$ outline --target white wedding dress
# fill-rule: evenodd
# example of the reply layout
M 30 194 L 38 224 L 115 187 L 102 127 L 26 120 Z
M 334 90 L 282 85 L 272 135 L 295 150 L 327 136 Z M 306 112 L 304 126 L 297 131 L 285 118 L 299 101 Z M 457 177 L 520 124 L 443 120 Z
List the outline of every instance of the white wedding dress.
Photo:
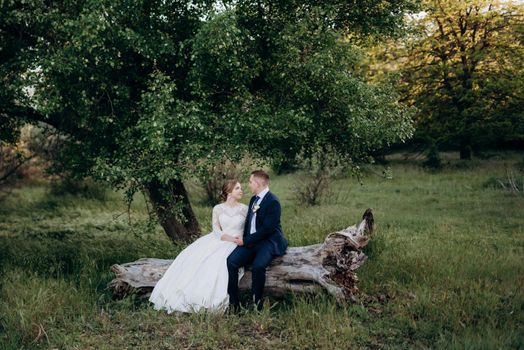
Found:
M 220 240 L 221 235 L 225 233 L 234 236 L 242 236 L 248 208 L 245 204 L 238 204 L 233 208 L 224 202 L 215 206 L 212 213 L 212 232 L 201 237 L 184 249 L 175 259 L 155 286 L 149 299 L 153 303 L 156 310 L 166 310 L 168 314 L 174 311 L 187 312 L 197 312 L 202 309 L 224 312 L 229 304 L 229 297 L 227 291 L 228 279 L 227 258 L 237 245 L 232 242 Z M 243 274 L 243 268 L 239 272 L 239 281 Z

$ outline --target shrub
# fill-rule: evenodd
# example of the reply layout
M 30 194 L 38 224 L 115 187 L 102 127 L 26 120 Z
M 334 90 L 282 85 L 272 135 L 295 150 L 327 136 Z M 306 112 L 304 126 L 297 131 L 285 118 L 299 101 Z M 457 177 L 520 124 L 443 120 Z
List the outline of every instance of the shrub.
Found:
M 484 182 L 483 187 L 488 188 L 498 189 L 510 192 L 514 194 L 522 194 L 524 189 L 524 182 L 522 178 L 516 177 L 514 173 L 508 170 L 505 177 L 501 178 L 502 177 L 495 177 L 493 176 L 489 178 Z
M 423 166 L 431 170 L 439 170 L 442 168 L 442 164 L 438 148 L 435 144 L 432 144 L 429 149 L 426 156 L 426 160 L 423 162 Z
M 317 151 L 311 156 L 306 158 L 303 154 L 299 156 L 299 160 L 303 172 L 297 175 L 295 184 L 293 186 L 292 190 L 297 201 L 310 206 L 318 205 L 322 199 L 326 199 L 331 196 L 330 187 L 333 177 L 340 173 L 343 168 L 340 159 L 330 156 L 325 152 Z
M 103 185 L 88 178 L 80 180 L 67 176 L 60 177 L 62 178 L 55 179 L 51 182 L 50 193 L 52 195 L 59 196 L 70 195 L 103 201 L 107 199 L 107 190 Z

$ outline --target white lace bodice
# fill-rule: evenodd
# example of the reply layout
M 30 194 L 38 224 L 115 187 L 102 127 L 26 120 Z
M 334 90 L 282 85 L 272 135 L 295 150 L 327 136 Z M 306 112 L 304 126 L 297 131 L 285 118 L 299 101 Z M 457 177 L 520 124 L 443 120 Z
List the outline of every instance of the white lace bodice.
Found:
M 212 213 L 212 222 L 213 232 L 219 239 L 222 234 L 228 234 L 232 236 L 242 236 L 247 214 L 248 207 L 241 203 L 234 207 L 232 207 L 225 203 L 222 203 L 215 206 Z

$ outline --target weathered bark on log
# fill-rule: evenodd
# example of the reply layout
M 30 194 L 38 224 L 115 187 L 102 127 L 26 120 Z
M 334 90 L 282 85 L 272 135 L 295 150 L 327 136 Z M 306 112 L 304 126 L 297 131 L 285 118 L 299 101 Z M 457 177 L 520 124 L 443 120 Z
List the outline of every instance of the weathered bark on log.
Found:
M 265 289 L 265 295 L 283 296 L 291 292 L 297 294 L 319 293 L 325 291 L 333 296 L 340 302 L 353 301 L 358 293 L 356 269 L 362 265 L 368 257 L 360 250 L 368 243 L 369 237 L 373 230 L 374 221 L 371 209 L 366 209 L 361 224 L 351 226 L 343 230 L 331 233 L 326 238 L 323 243 L 299 247 L 290 247 L 284 256 L 275 258 L 267 270 Z M 121 298 L 131 293 L 135 293 L 142 297 L 148 297 L 157 282 L 173 261 L 168 259 L 143 258 L 136 261 L 120 265 L 116 264 L 111 267 L 112 271 L 116 273 L 116 278 L 109 283 L 108 288 L 112 290 L 115 297 Z M 247 270 L 239 284 L 240 290 L 250 290 L 251 284 L 251 272 Z

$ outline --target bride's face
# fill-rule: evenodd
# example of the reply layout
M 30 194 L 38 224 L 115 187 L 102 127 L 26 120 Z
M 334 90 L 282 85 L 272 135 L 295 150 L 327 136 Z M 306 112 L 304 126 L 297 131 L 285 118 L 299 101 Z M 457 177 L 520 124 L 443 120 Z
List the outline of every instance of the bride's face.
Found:
M 233 199 L 240 200 L 242 197 L 243 193 L 242 188 L 240 183 L 237 183 L 230 194 L 229 193 L 230 198 L 235 198 Z

